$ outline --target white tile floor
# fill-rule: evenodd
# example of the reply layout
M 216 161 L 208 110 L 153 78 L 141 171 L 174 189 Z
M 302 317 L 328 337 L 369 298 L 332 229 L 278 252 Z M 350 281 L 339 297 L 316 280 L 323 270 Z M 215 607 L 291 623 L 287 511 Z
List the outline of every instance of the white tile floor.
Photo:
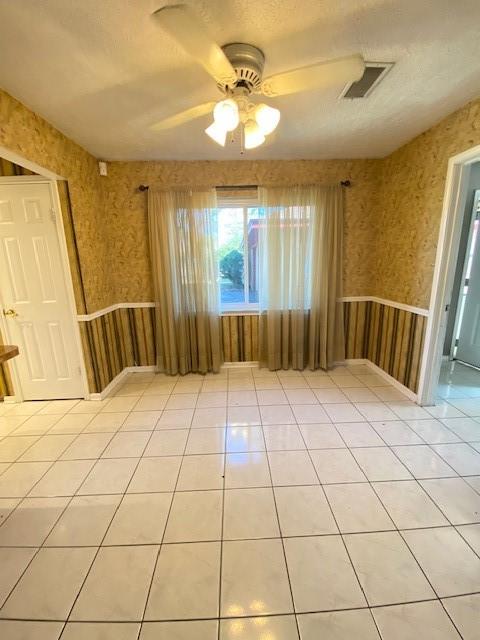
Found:
M 445 361 L 442 365 L 437 393 L 440 398 L 455 401 L 456 400 L 480 398 L 480 370 L 465 365 L 458 361 Z M 455 406 L 453 401 L 451 405 Z
M 413 404 L 363 364 L 323 373 L 271 372 L 255 369 L 232 369 L 218 375 L 176 378 L 144 373 L 131 374 L 113 398 L 101 402 L 61 401 L 0 405 L 0 635 L 3 640 L 326 640 L 410 640 L 417 637 L 434 640 L 478 640 L 480 624 L 480 396 L 462 396 L 448 371 L 443 373 L 439 406 L 423 409 Z

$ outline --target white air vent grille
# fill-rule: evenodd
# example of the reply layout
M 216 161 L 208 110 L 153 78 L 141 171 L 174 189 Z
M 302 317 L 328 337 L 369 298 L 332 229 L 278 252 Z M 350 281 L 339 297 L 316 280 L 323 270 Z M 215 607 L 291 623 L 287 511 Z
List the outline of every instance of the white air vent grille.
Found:
M 341 98 L 350 99 L 364 98 L 368 96 L 384 77 L 392 67 L 393 63 L 366 62 L 365 70 L 363 75 L 359 80 L 348 85 L 340 96 Z

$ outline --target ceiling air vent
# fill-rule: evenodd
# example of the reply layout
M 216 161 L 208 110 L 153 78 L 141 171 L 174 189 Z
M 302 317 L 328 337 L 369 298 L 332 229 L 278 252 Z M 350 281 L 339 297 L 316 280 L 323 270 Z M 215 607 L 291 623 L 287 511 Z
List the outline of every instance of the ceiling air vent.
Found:
M 341 98 L 352 99 L 363 98 L 367 97 L 385 76 L 392 67 L 394 63 L 382 63 L 366 62 L 365 70 L 363 75 L 359 80 L 348 85 L 340 96 Z

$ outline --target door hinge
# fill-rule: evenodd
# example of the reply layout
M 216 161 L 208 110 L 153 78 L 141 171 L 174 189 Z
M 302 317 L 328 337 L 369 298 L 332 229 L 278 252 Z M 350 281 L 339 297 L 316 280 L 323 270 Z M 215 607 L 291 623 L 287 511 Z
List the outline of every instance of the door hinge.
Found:
M 464 286 L 469 286 L 469 278 L 466 278 L 464 284 Z
M 455 345 L 454 345 L 456 348 L 459 344 L 459 340 L 458 337 L 455 341 Z
M 56 222 L 56 214 L 54 209 L 52 208 L 50 208 L 50 215 L 51 219 L 55 224 Z

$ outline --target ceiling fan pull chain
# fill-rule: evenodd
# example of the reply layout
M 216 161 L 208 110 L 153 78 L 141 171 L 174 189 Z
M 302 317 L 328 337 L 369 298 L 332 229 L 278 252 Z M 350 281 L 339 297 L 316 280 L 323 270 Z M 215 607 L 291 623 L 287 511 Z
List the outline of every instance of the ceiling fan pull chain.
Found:
M 244 127 L 240 127 L 239 136 L 240 134 L 240 154 L 243 155 L 245 150 L 244 141 Z

